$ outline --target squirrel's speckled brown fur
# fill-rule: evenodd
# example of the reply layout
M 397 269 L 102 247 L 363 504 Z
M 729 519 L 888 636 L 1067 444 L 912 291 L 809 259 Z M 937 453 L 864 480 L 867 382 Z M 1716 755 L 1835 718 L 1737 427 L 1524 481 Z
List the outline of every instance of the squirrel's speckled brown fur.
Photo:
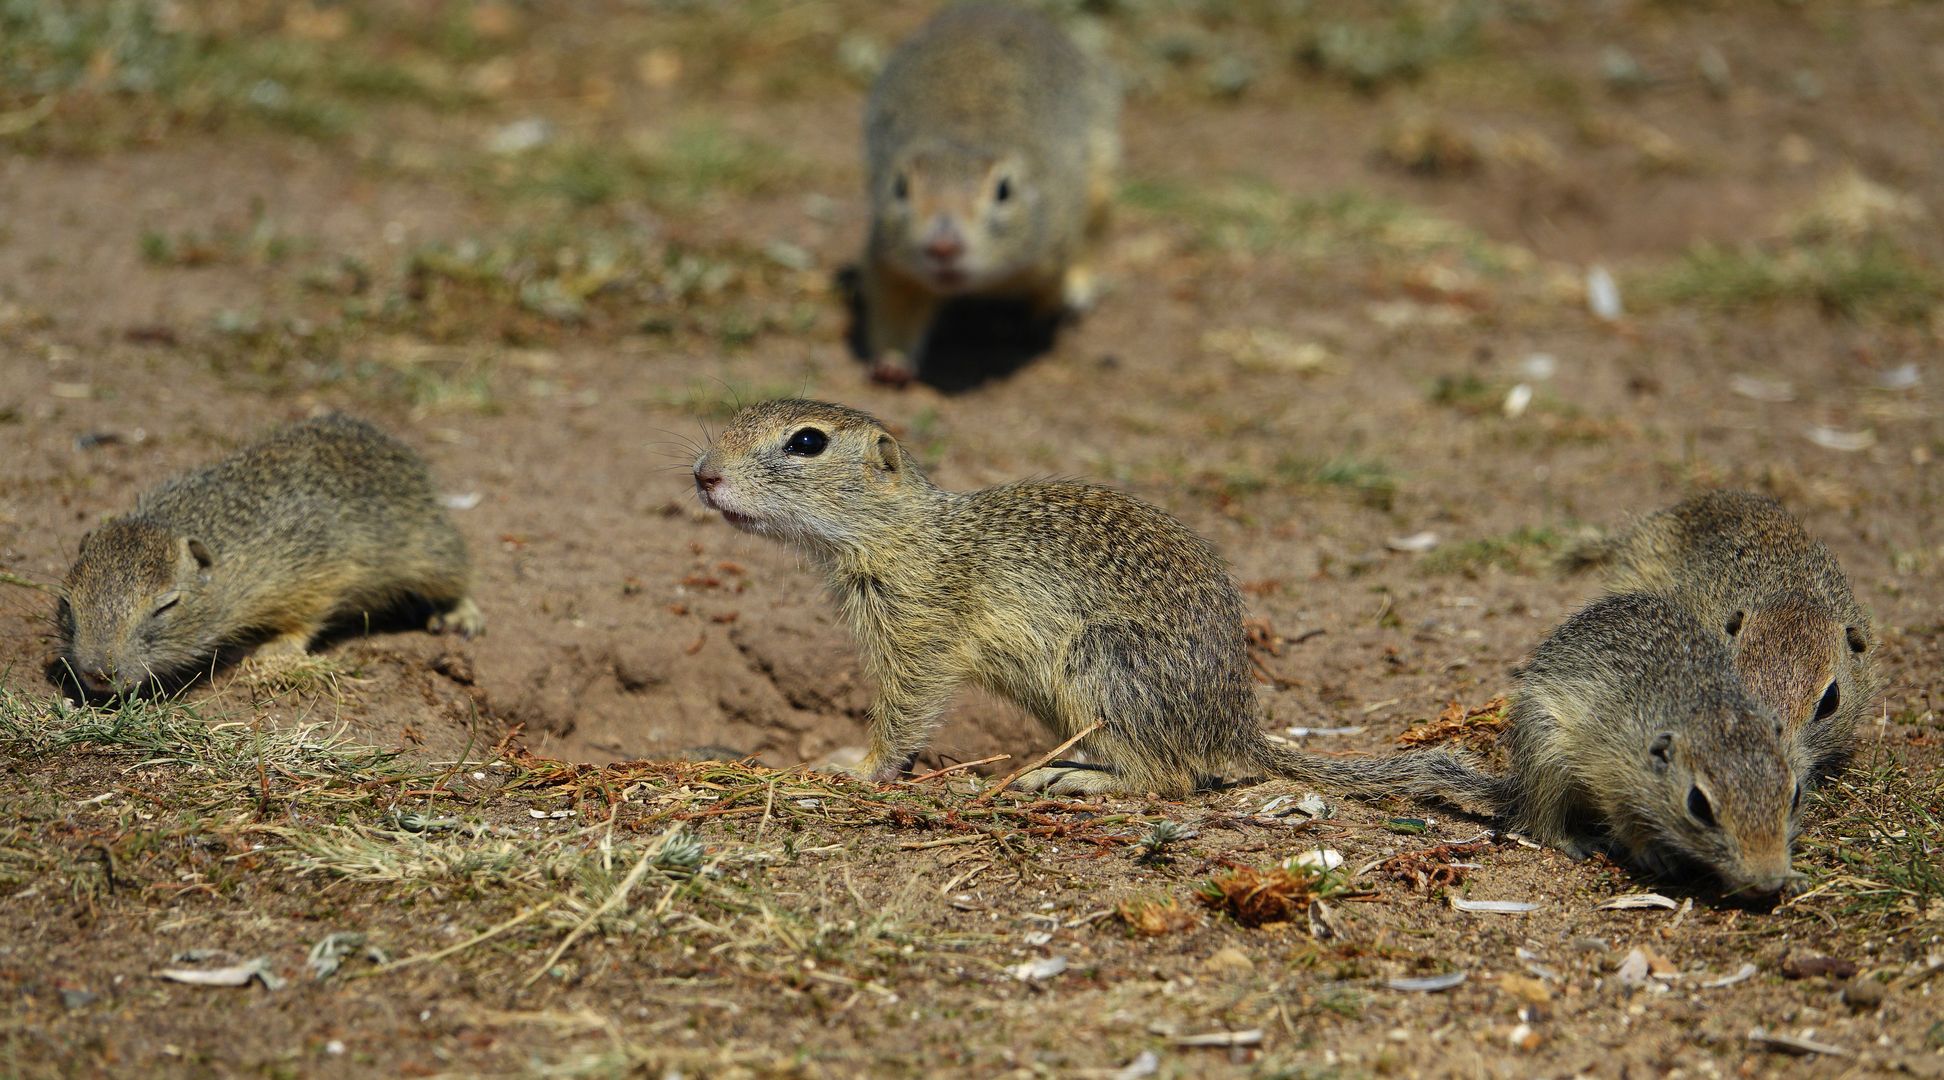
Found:
M 89 693 L 129 692 L 157 680 L 180 679 L 206 666 L 226 647 L 262 642 L 257 655 L 302 652 L 317 633 L 333 622 L 390 612 L 412 597 L 433 606 L 428 629 L 477 634 L 484 623 L 470 596 L 470 566 L 464 542 L 441 507 L 423 462 L 406 447 L 361 420 L 332 416 L 291 425 L 205 468 L 177 477 L 140 497 L 131 513 L 108 522 L 86 535 L 62 590 L 59 615 L 65 665 Z
M 1047 768 L 1025 782 L 1055 791 L 1132 791 L 1179 795 L 1234 765 L 1310 782 L 1405 794 L 1440 792 L 1472 773 L 1444 751 L 1362 761 L 1310 757 L 1279 747 L 1264 736 L 1244 639 L 1242 601 L 1217 551 L 1174 518 L 1129 496 L 1076 482 L 1028 482 L 957 493 L 934 487 L 881 423 L 865 413 L 826 403 L 780 399 L 743 409 L 696 463 L 695 476 L 702 500 L 739 528 L 780 540 L 808 553 L 822 569 L 881 692 L 871 711 L 871 747 L 859 771 L 878 780 L 893 778 L 922 750 L 957 688 L 972 682 L 1021 706 L 1064 740 L 1098 721 L 1105 725 L 1078 746 L 1091 768 Z
M 946 300 L 965 295 L 1022 299 L 1044 318 L 1087 304 L 1093 286 L 1085 258 L 1104 228 L 1118 155 L 1118 93 L 1110 74 L 1078 50 L 1057 25 L 1033 10 L 975 3 L 945 10 L 894 51 L 870 92 L 865 115 L 865 158 L 872 221 L 861 268 L 866 352 L 882 378 L 900 382 L 916 375 L 935 316 Z
M 1602 566 L 1611 589 L 1663 593 L 1730 642 L 1737 666 L 1753 695 L 1773 708 L 1783 720 L 1799 772 L 1810 787 L 1842 768 L 1851 755 L 1858 726 L 1880 688 L 1871 622 L 1833 555 L 1772 498 L 1748 492 L 1721 490 L 1702 494 L 1640 518 L 1613 538 L 1584 547 L 1571 557 L 1576 564 Z

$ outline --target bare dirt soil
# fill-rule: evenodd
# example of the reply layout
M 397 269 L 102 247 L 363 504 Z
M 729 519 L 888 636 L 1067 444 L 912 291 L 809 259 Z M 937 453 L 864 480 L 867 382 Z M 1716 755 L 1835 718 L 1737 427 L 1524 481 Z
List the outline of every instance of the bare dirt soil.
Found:
M 1645 1075 L 1944 1074 L 1944 682 L 1943 425 L 1944 8 L 1922 3 L 1049 4 L 1127 76 L 1127 169 L 1098 308 L 1019 370 L 956 390 L 875 387 L 847 348 L 841 272 L 860 242 L 859 109 L 872 64 L 925 14 L 864 3 L 284 5 L 0 5 L 0 934 L 0 1072 L 9 1075 Z M 1550 568 L 1580 531 L 1723 484 L 1774 493 L 1837 553 L 1876 619 L 1887 683 L 1851 773 L 1815 800 L 1800 849 L 1807 890 L 1775 908 L 1739 906 L 1484 834 L 1489 822 L 1325 796 L 1327 817 L 1292 811 L 1289 784 L 1248 785 L 1181 801 L 976 799 L 968 773 L 878 790 L 798 767 L 859 743 L 871 688 L 809 567 L 699 510 L 687 467 L 735 404 L 780 393 L 837 399 L 883 416 L 948 488 L 1059 474 L 1115 485 L 1176 513 L 1229 554 L 1250 601 L 1272 727 L 1357 728 L 1300 740 L 1326 752 L 1385 752 L 1410 726 L 1505 693 L 1512 664 L 1597 585 Z M 335 407 L 372 418 L 424 451 L 474 549 L 489 634 L 470 643 L 405 632 L 337 641 L 299 678 L 229 671 L 177 702 L 78 709 L 49 684 L 55 587 L 84 531 L 155 483 L 284 421 Z M 1008 754 L 1002 772 L 1048 748 L 1044 733 L 1001 703 L 968 695 L 920 770 Z M 1338 874 L 1282 878 L 1288 910 L 1258 926 L 1201 900 L 1319 846 L 1342 855 Z M 157 976 L 261 959 L 278 988 L 197 986 Z M 1593 268 L 1616 279 L 1622 314 L 1588 310 Z M 1451 898 L 1532 901 L 1525 914 L 1456 911 Z M 1602 910 L 1610 898 L 1656 889 L 1675 906 Z M 728 747 L 754 763 L 680 762 L 701 746 Z M 1454 989 L 1401 991 L 1391 981 L 1455 973 Z M 328 974 L 306 963 L 328 941 L 346 954 Z

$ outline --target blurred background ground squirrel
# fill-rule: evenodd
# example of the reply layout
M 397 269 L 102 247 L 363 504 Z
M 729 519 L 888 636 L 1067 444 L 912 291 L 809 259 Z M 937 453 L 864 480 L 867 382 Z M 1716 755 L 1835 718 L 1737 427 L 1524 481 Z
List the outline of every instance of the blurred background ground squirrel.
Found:
M 1601 566 L 1610 589 L 1663 593 L 1730 640 L 1737 667 L 1751 692 L 1781 716 L 1800 772 L 1810 787 L 1843 768 L 1851 755 L 1859 723 L 1880 688 L 1871 623 L 1834 556 L 1773 498 L 1742 491 L 1720 490 L 1699 495 L 1642 517 L 1613 537 L 1585 545 L 1568 556 L 1568 566 Z
M 926 745 L 958 688 L 971 682 L 1021 706 L 1063 740 L 1101 723 L 1077 748 L 1083 763 L 1057 763 L 1025 777 L 1022 785 L 1057 792 L 1186 793 L 1235 765 L 1307 782 L 1342 784 L 1373 792 L 1438 792 L 1472 774 L 1458 759 L 1441 751 L 1362 761 L 1310 757 L 1271 743 L 1259 728 L 1262 713 L 1246 652 L 1242 600 L 1214 547 L 1166 513 L 1119 492 L 1072 482 L 1025 482 L 960 493 L 934 487 L 879 420 L 841 405 L 780 399 L 744 408 L 699 459 L 693 471 L 701 500 L 739 529 L 778 539 L 809 554 L 825 575 L 881 693 L 870 709 L 870 748 L 858 772 L 879 782 L 897 777 Z
M 1094 288 L 1086 258 L 1105 226 L 1119 153 L 1118 90 L 1110 73 L 1081 52 L 1057 25 L 1032 10 L 977 3 L 945 10 L 894 51 L 870 91 L 865 114 L 865 156 L 871 220 L 860 280 L 866 356 L 878 378 L 900 384 L 917 376 L 936 317 L 946 301 L 963 296 L 1019 298 L 1043 320 L 1087 306 Z
M 209 667 L 229 648 L 256 644 L 259 657 L 299 654 L 329 625 L 386 616 L 414 600 L 433 608 L 427 629 L 473 636 L 483 629 L 482 616 L 470 597 L 471 571 L 466 546 L 441 505 L 420 457 L 367 423 L 340 415 L 289 425 L 209 466 L 173 479 L 140 497 L 132 511 L 86 534 L 62 590 L 58 612 L 65 670 L 90 694 L 127 693 L 154 682 L 181 680 Z

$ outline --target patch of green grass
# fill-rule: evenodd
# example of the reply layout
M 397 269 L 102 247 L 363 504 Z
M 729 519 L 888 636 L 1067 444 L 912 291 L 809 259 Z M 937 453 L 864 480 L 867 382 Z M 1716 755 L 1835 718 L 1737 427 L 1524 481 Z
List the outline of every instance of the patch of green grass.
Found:
M 1349 457 L 1341 457 L 1319 461 L 1287 455 L 1276 464 L 1276 476 L 1287 483 L 1339 488 L 1353 492 L 1365 504 L 1381 509 L 1390 509 L 1398 488 L 1397 474 L 1383 462 Z
M 1817 795 L 1818 808 L 1831 819 L 1803 839 L 1804 851 L 1815 856 L 1804 868 L 1812 874 L 1812 886 L 1804 895 L 1805 902 L 1821 892 L 1838 897 L 1845 911 L 1883 911 L 1909 907 L 1920 913 L 1944 906 L 1944 777 L 1933 770 L 1918 773 L 1899 763 L 1881 756 L 1835 779 Z
M 311 137 L 332 138 L 348 130 L 364 102 L 403 101 L 453 108 L 474 100 L 451 65 L 401 39 L 395 28 L 356 5 L 345 35 L 292 34 L 275 4 L 237 19 L 211 20 L 201 8 L 149 0 L 0 0 L 0 118 L 0 135 L 32 149 L 102 150 L 186 128 L 205 129 L 246 118 Z
M 293 728 L 268 727 L 226 719 L 200 704 L 173 699 L 149 697 L 124 699 L 110 706 L 79 706 L 58 698 L 39 703 L 10 688 L 0 686 L 0 754 L 27 759 L 84 748 L 139 756 L 145 765 L 179 767 L 204 775 L 213 787 L 247 786 L 267 774 L 287 780 L 327 777 L 354 784 L 391 777 L 414 775 L 418 771 L 400 760 L 397 753 L 357 746 L 312 724 Z
M 1685 253 L 1676 264 L 1645 282 L 1646 295 L 1670 303 L 1692 303 L 1730 311 L 1787 303 L 1812 303 L 1833 314 L 1849 317 L 1876 315 L 1902 320 L 1925 319 L 1944 298 L 1944 273 L 1883 239 L 1871 239 L 1856 245 L 1821 243 L 1770 251 L 1755 247 L 1731 248 L 1702 244 Z
M 1421 5 L 1392 5 L 1393 18 L 1356 21 L 1328 21 L 1311 32 L 1299 48 L 1297 57 L 1318 73 L 1340 80 L 1361 92 L 1374 93 L 1392 84 L 1415 82 L 1437 66 L 1467 55 L 1475 49 L 1485 5 L 1473 2 L 1427 9 Z
M 596 206 L 619 201 L 637 201 L 668 210 L 691 209 L 712 198 L 752 196 L 778 190 L 802 176 L 804 165 L 778 147 L 711 122 L 681 124 L 654 140 L 566 140 L 484 165 L 489 188 L 512 194 L 557 197 L 574 206 Z
M 1238 460 L 1215 469 L 1197 468 L 1185 460 L 1169 460 L 1160 469 L 1150 470 L 1148 482 L 1184 484 L 1224 505 L 1280 488 L 1306 488 L 1335 489 L 1354 494 L 1363 504 L 1387 510 L 1394 501 L 1398 485 L 1397 474 L 1385 463 L 1348 456 L 1320 460 L 1286 453 L 1267 467 L 1254 459 Z
M 628 319 L 642 332 L 665 334 L 687 329 L 712 336 L 727 348 L 741 347 L 771 332 L 802 332 L 815 313 L 806 312 L 806 278 L 758 252 L 730 244 L 705 248 L 671 245 L 642 233 L 571 219 L 509 233 L 425 246 L 410 253 L 400 288 L 349 301 L 346 311 L 355 318 L 444 343 L 494 337 L 518 343 L 571 328 L 617 329 L 616 320 Z
M 1505 534 L 1440 546 L 1424 556 L 1418 563 L 1419 572 L 1428 575 L 1458 574 L 1470 577 L 1489 569 L 1522 574 L 1532 574 L 1544 567 L 1552 556 L 1566 541 L 1566 535 L 1551 527 L 1521 527 Z
M 1191 183 L 1149 179 L 1131 180 L 1119 192 L 1123 204 L 1138 212 L 1183 224 L 1191 230 L 1197 247 L 1218 251 L 1239 251 L 1260 255 L 1278 251 L 1307 259 L 1333 258 L 1350 251 L 1378 257 L 1417 258 L 1443 253 L 1461 254 L 1476 269 L 1500 273 L 1530 261 L 1514 250 L 1494 243 L 1465 226 L 1398 202 L 1355 191 L 1296 196 L 1260 179 L 1238 178 L 1225 181 Z
M 1497 411 L 1502 405 L 1505 389 L 1474 374 L 1467 373 L 1458 375 L 1447 374 L 1438 376 L 1427 395 L 1429 403 L 1456 409 L 1472 416 Z
M 280 265 L 309 246 L 306 242 L 284 231 L 258 213 L 246 229 L 218 227 L 206 230 L 187 229 L 171 232 L 148 230 L 139 237 L 140 250 L 145 261 L 156 266 L 195 267 L 216 264 Z

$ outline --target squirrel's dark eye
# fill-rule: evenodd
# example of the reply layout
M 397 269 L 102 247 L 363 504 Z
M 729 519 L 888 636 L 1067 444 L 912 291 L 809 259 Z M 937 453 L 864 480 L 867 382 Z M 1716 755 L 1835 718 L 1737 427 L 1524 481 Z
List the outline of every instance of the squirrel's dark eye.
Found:
M 994 194 L 995 201 L 1003 203 L 1009 201 L 1012 196 L 1012 186 L 1008 177 L 1001 177 L 997 183 Z
M 1815 708 L 1814 719 L 1818 721 L 1826 720 L 1833 716 L 1840 704 L 1840 690 L 1838 684 L 1832 680 Z
M 892 190 L 893 198 L 902 201 L 909 196 L 909 186 L 906 174 L 900 173 L 894 179 Z
M 828 445 L 828 437 L 824 432 L 813 427 L 806 427 L 795 432 L 789 437 L 784 446 L 784 453 L 796 456 L 813 457 L 822 453 Z
M 1791 806 L 1791 813 L 1792 815 L 1799 811 L 1803 795 L 1803 786 L 1798 782 L 1794 788 Z
M 1687 798 L 1687 809 L 1691 816 L 1704 825 L 1713 828 L 1718 825 L 1711 803 L 1705 794 L 1697 786 L 1691 788 Z
M 180 599 L 180 593 L 176 594 L 171 594 L 160 601 L 152 611 L 152 615 L 159 615 L 178 605 Z

